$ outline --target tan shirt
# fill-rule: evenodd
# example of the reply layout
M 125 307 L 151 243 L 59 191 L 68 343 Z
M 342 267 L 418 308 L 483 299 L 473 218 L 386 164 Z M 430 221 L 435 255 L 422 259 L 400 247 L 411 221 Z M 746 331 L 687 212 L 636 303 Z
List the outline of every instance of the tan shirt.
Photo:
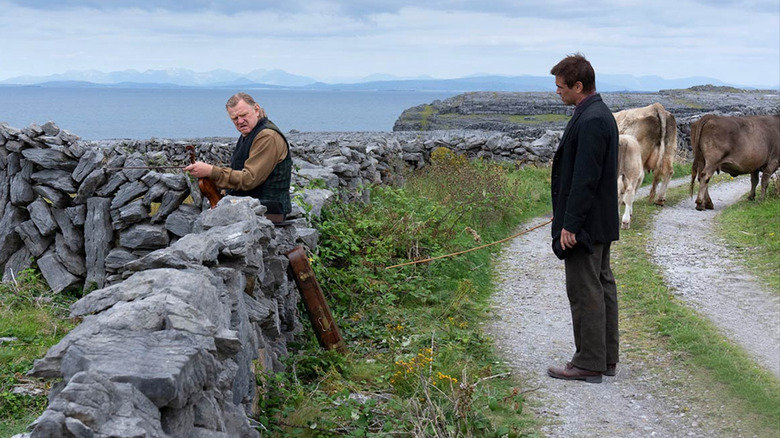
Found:
M 287 157 L 287 148 L 284 140 L 280 134 L 271 129 L 263 129 L 257 134 L 250 148 L 249 155 L 242 170 L 234 170 L 229 167 L 223 167 L 213 166 L 210 177 L 219 188 L 235 190 L 250 190 L 263 184 L 276 165 Z

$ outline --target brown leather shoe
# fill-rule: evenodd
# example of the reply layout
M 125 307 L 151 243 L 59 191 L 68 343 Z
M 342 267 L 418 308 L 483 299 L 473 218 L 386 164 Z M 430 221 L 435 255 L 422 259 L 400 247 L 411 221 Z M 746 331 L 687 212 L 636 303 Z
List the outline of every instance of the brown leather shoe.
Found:
M 602 383 L 602 373 L 597 371 L 592 371 L 579 368 L 568 362 L 565 367 L 548 367 L 548 376 L 555 378 L 569 380 L 583 380 L 589 383 Z
M 618 364 L 613 363 L 611 364 L 607 364 L 607 368 L 606 369 L 603 373 L 604 376 L 615 376 L 616 374 L 616 365 Z

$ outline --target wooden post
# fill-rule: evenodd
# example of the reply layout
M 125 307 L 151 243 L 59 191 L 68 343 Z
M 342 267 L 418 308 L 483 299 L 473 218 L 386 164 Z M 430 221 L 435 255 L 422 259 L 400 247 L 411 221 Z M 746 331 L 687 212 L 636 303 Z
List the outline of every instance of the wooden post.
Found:
M 329 350 L 335 349 L 341 352 L 346 352 L 346 346 L 334 321 L 321 289 L 310 266 L 305 250 L 300 245 L 286 253 L 297 285 L 316 336 L 321 346 Z

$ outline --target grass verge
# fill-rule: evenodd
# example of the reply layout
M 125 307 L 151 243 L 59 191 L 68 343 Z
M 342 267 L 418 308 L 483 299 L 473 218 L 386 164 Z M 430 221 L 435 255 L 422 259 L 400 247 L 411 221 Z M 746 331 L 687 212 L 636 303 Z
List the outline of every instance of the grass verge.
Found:
M 501 366 L 479 324 L 488 316 L 488 303 L 492 287 L 492 258 L 499 246 L 432 262 L 387 269 L 389 265 L 443 255 L 504 238 L 513 233 L 517 224 L 538 216 L 549 209 L 549 169 L 528 167 L 519 171 L 512 166 L 473 162 L 443 149 L 433 152 L 431 166 L 408 178 L 404 187 L 371 187 L 371 203 L 336 204 L 325 212 L 319 228 L 324 237 L 312 262 L 350 352 L 345 356 L 321 351 L 308 335 L 287 359 L 291 373 L 266 379 L 282 379 L 282 384 L 266 385 L 263 423 L 268 436 L 428 436 L 449 437 L 472 436 L 534 436 L 533 419 L 523 412 L 524 392 Z
M 756 274 L 775 293 L 780 295 L 780 180 L 776 179 L 768 186 L 766 199 L 762 201 L 750 201 L 746 198 L 724 210 L 717 218 L 718 231 L 726 240 L 730 249 L 739 255 L 739 261 L 743 263 L 745 267 Z
M 26 427 L 42 413 L 48 403 L 47 396 L 51 382 L 27 377 L 25 373 L 30 369 L 34 360 L 43 356 L 49 348 L 58 342 L 75 324 L 67 318 L 69 305 L 75 298 L 60 294 L 52 294 L 43 279 L 32 270 L 21 271 L 20 276 L 12 281 L 0 283 L 0 338 L 4 338 L 0 345 L 0 436 L 8 437 L 25 431 Z
M 619 244 L 614 246 L 615 261 L 612 267 L 621 287 L 621 319 L 630 342 L 647 344 L 647 339 L 651 339 L 649 348 L 669 351 L 677 355 L 676 365 L 688 367 L 696 377 L 703 379 L 698 383 L 706 389 L 720 391 L 724 411 L 750 430 L 756 430 L 759 436 L 777 434 L 780 429 L 780 382 L 769 373 L 757 367 L 744 351 L 724 338 L 714 325 L 687 307 L 672 294 L 662 280 L 663 276 L 646 251 L 652 219 L 658 208 L 640 200 L 634 204 L 635 210 L 631 230 L 623 232 Z M 673 204 L 688 196 L 688 185 L 667 192 L 667 204 Z M 745 205 L 739 204 L 733 207 L 738 216 Z M 771 208 L 771 204 L 765 204 L 762 208 Z M 727 179 L 722 175 L 715 181 Z

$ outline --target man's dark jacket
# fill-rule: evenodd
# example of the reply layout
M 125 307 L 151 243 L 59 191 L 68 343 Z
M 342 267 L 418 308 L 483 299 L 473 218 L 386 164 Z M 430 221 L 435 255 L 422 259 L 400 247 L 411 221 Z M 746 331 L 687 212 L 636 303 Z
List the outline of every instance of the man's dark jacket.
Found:
M 606 243 L 619 239 L 619 219 L 617 189 L 617 171 L 619 134 L 614 116 L 598 94 L 588 97 L 577 107 L 566 128 L 553 159 L 551 181 L 552 202 L 554 219 L 552 225 L 553 247 L 560 238 L 562 228 L 577 235 L 577 242 L 589 246 L 593 243 Z M 559 257 L 563 258 L 562 253 L 556 252 Z

